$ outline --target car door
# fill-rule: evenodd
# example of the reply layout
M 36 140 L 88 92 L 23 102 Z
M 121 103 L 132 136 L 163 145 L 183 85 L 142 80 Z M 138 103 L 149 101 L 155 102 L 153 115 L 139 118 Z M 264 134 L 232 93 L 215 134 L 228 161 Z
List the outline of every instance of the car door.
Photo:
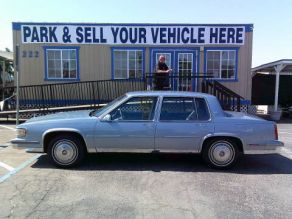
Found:
M 160 115 L 156 126 L 155 147 L 156 150 L 165 151 L 198 151 L 203 137 L 210 133 L 214 133 L 214 127 L 208 107 L 206 102 L 204 98 L 182 97 L 164 97 L 161 106 Z
M 157 99 L 157 97 L 133 97 L 128 100 L 124 103 L 117 107 L 113 110 L 105 117 L 109 118 L 107 120 L 103 119 L 97 124 L 95 136 L 97 150 L 101 149 L 106 150 L 119 149 L 120 151 L 143 150 L 147 150 L 152 151 L 154 148 L 154 141 L 155 129 L 154 116 Z

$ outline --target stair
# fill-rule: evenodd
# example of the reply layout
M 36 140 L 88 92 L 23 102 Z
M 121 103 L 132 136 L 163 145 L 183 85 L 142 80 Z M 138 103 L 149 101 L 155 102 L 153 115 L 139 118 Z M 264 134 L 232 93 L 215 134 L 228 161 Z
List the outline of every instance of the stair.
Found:
M 217 97 L 221 105 L 224 110 L 229 110 L 236 111 L 240 112 L 241 108 L 241 101 L 245 99 L 233 91 L 223 85 L 217 81 L 213 80 L 205 80 L 203 81 L 202 82 L 202 92 L 205 93 L 211 94 Z

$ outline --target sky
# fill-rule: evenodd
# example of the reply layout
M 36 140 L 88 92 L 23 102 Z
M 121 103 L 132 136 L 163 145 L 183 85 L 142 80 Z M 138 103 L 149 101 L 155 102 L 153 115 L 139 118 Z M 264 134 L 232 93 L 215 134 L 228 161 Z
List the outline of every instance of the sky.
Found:
M 292 59 L 292 0 L 203 0 L 199 1 L 195 0 L 166 0 L 162 1 L 154 0 L 124 0 L 120 1 L 108 0 L 62 0 L 0 0 L 0 50 L 7 48 L 13 50 L 12 33 L 12 22 L 60 22 L 113 23 L 191 23 L 196 24 L 205 23 L 250 23 L 254 24 L 253 40 L 253 50 L 252 65 L 253 67 L 276 60 L 288 58 Z

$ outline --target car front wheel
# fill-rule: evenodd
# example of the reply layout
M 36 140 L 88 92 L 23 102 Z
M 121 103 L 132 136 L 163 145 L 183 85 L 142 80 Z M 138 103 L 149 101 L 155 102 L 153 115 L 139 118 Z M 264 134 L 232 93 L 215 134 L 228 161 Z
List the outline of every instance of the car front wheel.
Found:
M 85 148 L 83 143 L 79 138 L 74 136 L 75 135 L 60 135 L 53 137 L 49 143 L 47 152 L 50 160 L 53 164 L 59 167 L 65 168 L 69 168 L 70 167 L 75 166 L 81 163 L 85 156 Z
M 215 140 L 208 141 L 206 145 L 204 145 L 203 152 L 203 158 L 207 164 L 208 164 L 212 167 L 218 169 L 224 169 L 229 168 L 235 164 L 238 158 L 239 152 L 238 148 L 236 143 L 229 139 L 215 139 Z

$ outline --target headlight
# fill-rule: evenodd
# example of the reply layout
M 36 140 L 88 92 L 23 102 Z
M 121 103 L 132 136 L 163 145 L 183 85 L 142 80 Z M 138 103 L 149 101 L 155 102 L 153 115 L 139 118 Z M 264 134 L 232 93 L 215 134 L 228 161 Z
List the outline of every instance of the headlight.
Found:
M 18 128 L 17 131 L 17 137 L 25 137 L 27 133 L 27 130 L 23 128 Z

